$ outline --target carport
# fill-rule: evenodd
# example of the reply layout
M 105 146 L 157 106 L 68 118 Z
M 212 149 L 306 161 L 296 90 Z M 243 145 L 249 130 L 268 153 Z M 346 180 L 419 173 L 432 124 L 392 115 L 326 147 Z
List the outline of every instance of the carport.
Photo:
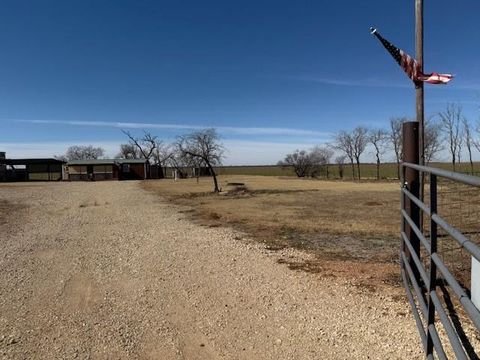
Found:
M 4 159 L 0 158 L 0 181 L 57 181 L 62 179 L 62 167 L 65 162 L 64 161 L 52 158 L 35 158 L 13 159 Z

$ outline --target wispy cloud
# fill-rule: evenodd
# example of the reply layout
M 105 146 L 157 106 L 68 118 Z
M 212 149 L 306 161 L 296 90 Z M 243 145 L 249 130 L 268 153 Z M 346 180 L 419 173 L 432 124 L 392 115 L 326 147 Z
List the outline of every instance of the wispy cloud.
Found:
M 212 126 L 177 124 L 146 123 L 128 122 L 89 121 L 69 120 L 52 120 L 30 119 L 9 119 L 14 121 L 35 124 L 51 124 L 77 126 L 106 127 L 125 129 L 154 129 L 177 130 L 199 130 L 208 128 Z M 283 136 L 302 136 L 328 138 L 332 133 L 313 130 L 277 127 L 242 127 L 220 126 L 214 126 L 220 133 L 232 135 L 260 135 Z
M 288 79 L 299 81 L 319 83 L 321 84 L 338 86 L 357 87 L 374 87 L 397 88 L 409 88 L 412 86 L 408 82 L 404 83 L 397 83 L 394 81 L 388 81 L 377 79 L 370 78 L 364 79 L 349 79 L 329 78 L 310 76 L 292 76 Z

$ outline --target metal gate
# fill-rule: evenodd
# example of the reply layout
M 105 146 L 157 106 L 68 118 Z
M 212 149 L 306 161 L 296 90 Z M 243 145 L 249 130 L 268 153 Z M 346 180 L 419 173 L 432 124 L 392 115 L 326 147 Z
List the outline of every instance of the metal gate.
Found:
M 472 287 L 476 286 L 474 281 L 470 281 L 470 285 L 466 285 L 452 269 L 452 265 L 445 261 L 445 256 L 439 249 L 439 238 L 446 237 L 461 251 L 468 255 L 468 259 L 473 263 L 480 260 L 480 246 L 472 238 L 471 232 L 452 225 L 438 210 L 438 199 L 439 181 L 447 181 L 451 184 L 460 184 L 474 190 L 476 204 L 476 194 L 480 192 L 480 178 L 444 170 L 407 163 L 402 164 L 401 224 L 401 254 L 400 258 L 402 278 L 427 358 L 447 359 L 449 354 L 453 354 L 459 359 L 478 359 L 479 349 L 472 342 L 468 334 L 475 333 L 480 329 L 480 312 L 472 301 Z M 418 185 L 412 187 L 405 180 L 405 172 L 423 173 L 426 180 L 424 201 L 418 194 Z M 480 218 L 478 222 L 478 231 L 480 234 Z M 462 216 L 458 210 L 455 216 Z

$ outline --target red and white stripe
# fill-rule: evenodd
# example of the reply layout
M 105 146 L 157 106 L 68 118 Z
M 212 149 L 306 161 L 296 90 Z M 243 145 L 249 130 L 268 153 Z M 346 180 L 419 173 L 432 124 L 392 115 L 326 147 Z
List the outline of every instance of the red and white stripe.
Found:
M 426 82 L 432 84 L 446 84 L 453 79 L 453 75 L 449 74 L 438 74 L 440 73 L 423 74 L 420 70 L 420 66 L 416 60 L 412 57 L 406 53 L 401 50 L 400 51 L 402 58 L 401 66 L 410 78 L 414 81 L 419 81 Z
M 453 75 L 449 74 L 430 73 L 432 74 L 423 74 L 418 77 L 418 80 L 432 84 L 446 84 L 451 80 L 453 79 Z

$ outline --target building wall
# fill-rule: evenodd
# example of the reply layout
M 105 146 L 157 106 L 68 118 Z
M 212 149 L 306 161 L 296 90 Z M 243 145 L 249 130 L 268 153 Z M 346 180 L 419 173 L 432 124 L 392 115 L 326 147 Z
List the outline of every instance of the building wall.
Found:
M 26 166 L 28 172 L 31 173 L 37 173 L 56 172 L 61 172 L 62 165 L 60 164 L 30 164 Z
M 94 165 L 93 168 L 94 180 L 110 180 L 114 178 L 113 176 L 114 170 L 114 165 Z
M 61 174 L 62 168 L 62 164 L 30 164 L 26 166 L 27 180 L 36 181 L 54 181 L 61 180 L 62 175 Z
M 80 165 L 69 165 L 68 168 L 69 176 L 69 180 L 75 181 L 78 180 L 88 180 L 87 167 L 88 166 Z
M 79 175 L 82 174 L 87 174 L 87 167 L 83 165 L 69 165 L 68 167 L 70 175 L 71 174 L 75 174 Z
M 2 164 L 0 164 L 0 181 L 5 181 L 6 179 L 6 165 Z M 0 152 L 0 160 L 5 160 L 6 156 L 6 153 L 4 152 Z
M 145 177 L 145 164 L 130 164 L 130 171 L 133 176 L 139 179 L 144 179 Z
M 89 168 L 93 175 L 93 180 L 107 180 L 118 179 L 122 180 L 145 179 L 146 164 L 142 163 L 125 163 L 123 164 L 99 164 L 87 166 L 88 165 L 69 165 L 68 168 L 69 180 L 89 180 Z
M 104 165 L 92 165 L 93 176 L 93 180 L 109 180 L 117 178 L 117 173 L 115 170 L 116 166 L 109 164 Z M 68 165 L 69 180 L 73 181 L 82 180 L 89 180 L 89 176 L 88 171 L 89 166 L 85 165 Z
M 62 172 L 37 172 L 33 173 L 27 172 L 28 176 L 28 180 L 33 181 L 54 181 L 61 180 L 62 176 Z

